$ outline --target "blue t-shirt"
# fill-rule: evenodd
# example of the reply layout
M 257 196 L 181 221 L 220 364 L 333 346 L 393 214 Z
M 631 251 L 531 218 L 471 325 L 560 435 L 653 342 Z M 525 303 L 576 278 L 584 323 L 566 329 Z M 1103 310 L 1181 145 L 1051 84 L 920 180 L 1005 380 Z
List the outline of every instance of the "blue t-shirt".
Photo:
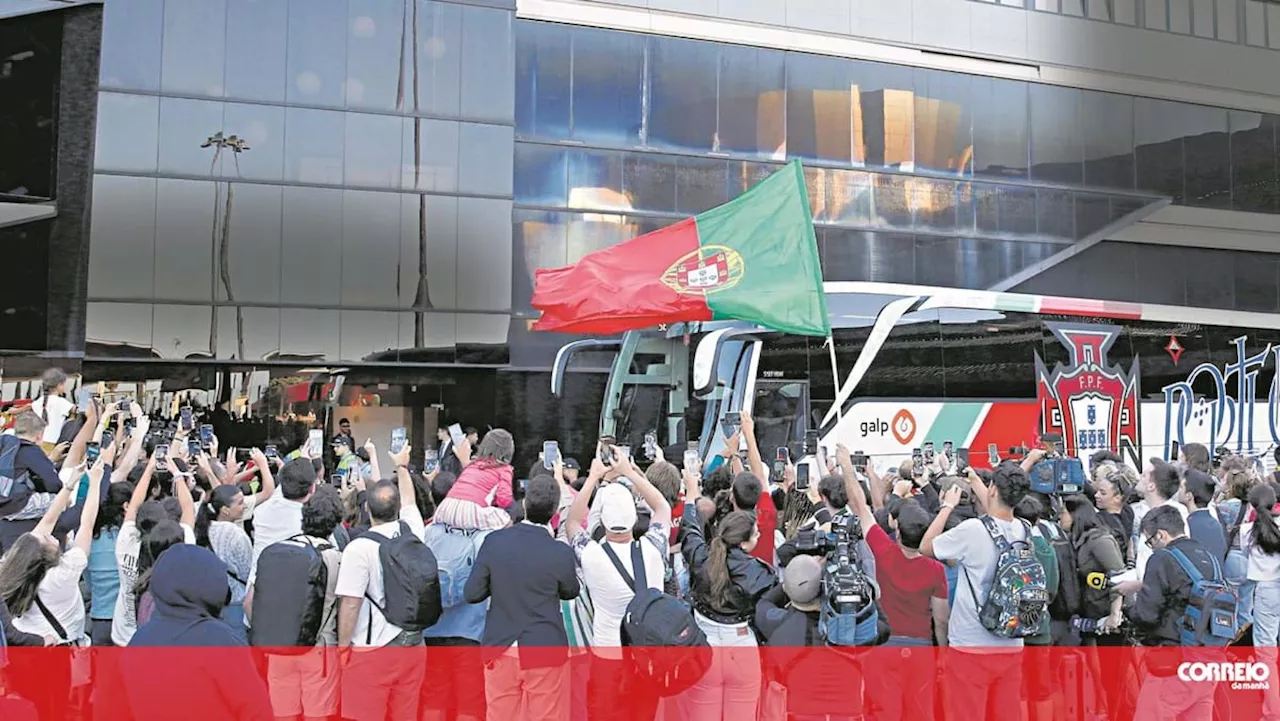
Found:
M 1191 538 L 1201 544 L 1215 557 L 1221 561 L 1226 557 L 1227 552 L 1226 539 L 1222 524 L 1206 509 L 1194 510 L 1188 515 L 1187 522 Z
M 114 613 L 120 582 L 115 552 L 119 528 L 103 529 L 102 533 L 92 540 L 89 555 L 88 574 L 91 597 L 89 618 L 99 620 L 111 620 Z

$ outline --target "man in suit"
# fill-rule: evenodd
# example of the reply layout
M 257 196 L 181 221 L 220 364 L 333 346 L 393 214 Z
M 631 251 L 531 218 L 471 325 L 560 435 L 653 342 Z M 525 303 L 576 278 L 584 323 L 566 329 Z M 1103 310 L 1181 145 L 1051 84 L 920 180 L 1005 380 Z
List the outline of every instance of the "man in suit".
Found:
M 549 525 L 560 504 L 560 488 L 549 475 L 531 478 L 523 501 L 526 518 L 516 525 L 493 533 L 483 542 L 464 590 L 466 602 L 479 603 L 489 599 L 482 644 L 485 649 L 485 680 L 488 720 L 499 721 L 516 718 L 558 720 L 568 714 L 567 655 L 568 640 L 561 614 L 560 601 L 576 599 L 580 591 L 573 552 L 568 546 L 556 540 Z

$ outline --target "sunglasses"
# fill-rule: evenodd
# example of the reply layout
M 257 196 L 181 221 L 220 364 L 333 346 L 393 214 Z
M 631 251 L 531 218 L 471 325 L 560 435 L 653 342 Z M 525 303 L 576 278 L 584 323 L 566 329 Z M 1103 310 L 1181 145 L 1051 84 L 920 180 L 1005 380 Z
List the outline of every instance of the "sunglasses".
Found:
M 1157 538 L 1157 537 L 1153 535 L 1145 538 L 1144 541 L 1145 545 L 1149 548 L 1154 548 L 1154 544 Z

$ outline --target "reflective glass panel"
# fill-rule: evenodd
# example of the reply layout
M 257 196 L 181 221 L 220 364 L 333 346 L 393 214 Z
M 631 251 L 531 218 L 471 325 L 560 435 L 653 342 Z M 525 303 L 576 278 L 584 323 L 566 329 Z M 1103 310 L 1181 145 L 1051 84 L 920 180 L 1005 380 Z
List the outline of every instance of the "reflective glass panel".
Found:
M 1186 204 L 1199 207 L 1231 208 L 1230 162 L 1231 154 L 1228 130 L 1228 112 L 1223 109 L 1194 105 L 1183 105 L 1180 123 L 1185 127 L 1184 148 Z
M 295 103 L 341 107 L 345 104 L 348 8 L 346 0 L 288 0 L 287 100 Z
M 416 108 L 418 112 L 452 117 L 459 114 L 461 91 L 459 84 L 461 72 L 463 7 L 451 3 L 417 0 L 419 13 L 417 25 L 418 51 L 417 96 L 406 98 L 406 108 Z M 413 61 L 411 56 L 406 58 L 406 64 L 411 70 Z M 414 87 L 411 78 L 405 87 Z
M 312 305 L 338 305 L 341 299 L 343 235 L 343 190 L 302 187 L 284 187 L 283 192 L 281 252 L 283 269 L 280 285 L 281 302 L 285 304 Z
M 1084 183 L 1090 186 L 1132 189 L 1134 185 L 1133 128 L 1133 98 L 1116 94 L 1082 91 L 1080 117 L 1084 140 Z
M 864 148 L 859 142 L 856 157 L 852 141 L 852 81 L 850 63 L 844 59 L 788 52 L 786 59 L 787 116 L 787 153 L 792 157 L 846 164 L 863 162 L 865 158 Z
M 570 134 L 571 100 L 571 50 L 570 29 L 564 25 L 540 23 L 522 23 L 518 37 L 516 67 L 516 126 L 523 137 L 555 139 L 568 138 Z
M 511 196 L 512 190 L 514 129 L 509 126 L 494 125 L 464 122 L 459 124 L 458 192 L 488 195 Z
M 155 273 L 152 291 L 155 298 L 165 300 L 212 300 L 214 288 L 212 258 L 221 238 L 219 231 L 227 216 L 227 196 L 218 185 L 212 181 L 162 180 L 157 181 L 156 210 L 156 235 L 154 254 Z
M 664 37 L 650 37 L 649 42 L 650 66 L 650 99 L 648 125 L 648 144 L 652 146 L 702 152 L 718 149 L 716 142 L 717 120 L 717 74 L 720 50 L 717 44 Z
M 401 307 L 438 308 L 456 308 L 459 283 L 458 271 L 458 206 L 456 197 L 406 194 L 401 196 L 400 226 L 401 236 L 397 305 Z
M 640 145 L 641 137 L 644 90 L 645 46 L 646 40 L 643 36 L 590 29 L 575 29 L 572 33 L 573 68 L 572 137 L 587 143 L 604 143 L 628 146 Z M 551 90 L 554 94 L 559 89 L 553 85 Z
M 974 174 L 978 176 L 1020 178 L 1028 177 L 1029 138 L 1028 127 L 1028 84 L 1021 82 L 974 76 L 971 81 L 974 146 L 972 166 Z
M 972 119 L 969 106 L 973 93 L 972 86 L 973 75 L 926 70 L 915 70 L 915 169 L 961 175 L 972 174 L 973 146 Z
M 342 183 L 345 127 L 345 113 L 338 111 L 330 111 L 299 108 L 288 108 L 286 112 L 285 147 L 285 179 L 308 183 L 330 184 L 337 185 Z
M 511 205 L 510 201 L 473 198 L 458 198 L 458 259 L 457 272 L 459 279 L 457 307 L 464 310 L 508 310 L 511 306 Z
M 88 295 L 94 298 L 146 298 L 151 296 L 154 257 L 156 181 L 150 178 L 100 175 L 94 177 L 94 200 L 90 224 L 91 237 L 89 266 Z
M 1276 116 L 1264 114 L 1231 111 L 1229 117 L 1231 133 L 1232 202 L 1235 210 L 1257 212 L 1276 212 L 1280 199 L 1280 190 L 1277 186 L 1277 159 L 1275 133 L 1277 122 Z
M 869 166 L 909 169 L 914 161 L 914 122 L 915 112 L 913 71 L 907 67 L 854 61 L 852 69 L 854 83 L 852 87 L 854 154 L 855 163 L 861 158 Z M 860 156 L 860 147 L 865 150 Z
M 163 0 L 131 0 L 127 2 L 112 2 L 103 5 L 103 21 L 100 63 L 100 83 L 102 87 L 113 87 L 150 90 L 159 90 L 164 28 L 163 18 L 164 6 Z
M 459 155 L 459 123 L 452 121 L 417 118 L 411 118 L 404 121 L 404 139 L 402 144 L 405 159 L 402 187 L 439 192 L 454 192 L 458 189 Z
M 156 171 L 159 142 L 159 98 L 153 97 L 103 92 L 98 95 L 98 104 L 95 149 L 95 167 L 104 170 L 151 172 Z
M 281 281 L 284 263 L 281 241 L 282 187 L 270 185 L 242 183 L 232 185 L 232 212 L 227 218 L 227 240 L 224 247 L 219 237 L 216 256 L 219 266 L 216 297 L 220 300 L 230 300 L 246 303 L 278 304 L 281 299 Z
M 560 148 L 518 143 L 515 149 L 514 191 L 515 201 L 519 204 L 563 207 L 567 201 L 566 181 L 567 155 L 586 151 L 565 150 Z
M 1137 189 L 1171 196 L 1174 203 L 1182 203 L 1184 195 L 1184 182 L 1182 138 L 1186 131 L 1180 120 L 1181 105 L 1174 102 L 1142 98 L 1135 98 L 1135 148 Z
M 1078 184 L 1083 181 L 1083 152 L 1080 110 L 1080 91 L 1070 88 L 1036 84 L 1031 84 L 1030 89 L 1031 121 L 1031 179 L 1059 183 Z
M 203 101 L 172 98 L 161 98 L 160 106 L 159 172 L 182 175 L 211 176 L 218 168 L 217 163 L 231 163 L 228 157 L 234 153 L 229 149 L 219 148 L 216 142 L 206 147 L 201 147 L 223 130 L 223 103 L 218 101 Z
M 413 29 L 411 12 L 407 3 L 376 0 L 349 0 L 346 48 L 346 101 L 348 107 L 385 110 L 397 109 L 398 105 L 411 104 L 397 94 L 410 87 L 411 58 L 410 53 Z
M 513 120 L 514 75 L 512 58 L 513 32 L 513 15 L 510 11 L 464 6 L 462 30 L 461 95 L 461 118 L 509 123 Z
M 378 306 L 393 307 L 398 304 L 397 288 L 402 260 L 401 196 L 395 193 L 346 190 L 343 197 L 341 302 L 344 307 Z
M 718 92 L 718 149 L 728 153 L 783 158 L 786 151 L 785 124 L 785 74 L 784 53 L 772 50 L 725 45 L 720 48 Z
M 229 178 L 241 178 L 259 180 L 280 180 L 283 176 L 285 145 L 285 108 L 272 106 L 226 103 L 224 108 L 223 125 L 224 132 L 229 136 L 233 135 L 243 141 L 246 148 L 239 153 L 233 153 L 220 164 L 223 176 Z
M 225 61 L 226 95 L 230 98 L 275 101 L 284 101 L 286 93 L 286 65 L 288 6 L 285 2 L 265 2 L 261 0 L 227 0 L 226 57 Z
M 405 119 L 395 116 L 375 115 L 352 112 L 346 114 L 344 176 L 347 185 L 380 188 L 400 188 L 403 171 L 402 160 L 404 156 L 403 142 Z
M 223 95 L 225 78 L 225 31 L 227 23 L 225 0 L 166 0 L 163 17 L 164 24 L 161 81 L 163 91 L 219 97 Z

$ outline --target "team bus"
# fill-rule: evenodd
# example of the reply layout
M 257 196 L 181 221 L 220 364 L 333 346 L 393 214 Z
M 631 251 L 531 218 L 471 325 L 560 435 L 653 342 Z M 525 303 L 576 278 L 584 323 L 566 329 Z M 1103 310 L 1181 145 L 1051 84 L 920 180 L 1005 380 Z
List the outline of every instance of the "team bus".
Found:
M 761 448 L 770 456 L 774 447 L 797 448 L 809 430 L 817 430 L 824 450 L 841 443 L 870 456 L 880 468 L 896 465 L 927 444 L 967 449 L 973 466 L 985 466 L 990 446 L 1002 452 L 1032 443 L 1040 433 L 1061 433 L 1068 454 L 1085 459 L 1098 450 L 1111 449 L 1139 468 L 1148 457 L 1172 457 L 1180 444 L 1195 443 L 1268 458 L 1280 439 L 1280 390 L 1275 381 L 1280 349 L 1280 315 L 864 282 L 825 283 L 835 354 L 835 373 L 826 339 L 783 334 L 745 323 L 712 322 L 630 332 L 618 338 L 580 340 L 560 348 L 552 375 L 552 392 L 560 396 L 577 357 L 607 353 L 611 362 L 599 429 L 638 449 L 648 434 L 665 447 L 694 443 L 704 460 L 724 447 L 721 423 L 727 413 L 746 410 L 752 414 Z

